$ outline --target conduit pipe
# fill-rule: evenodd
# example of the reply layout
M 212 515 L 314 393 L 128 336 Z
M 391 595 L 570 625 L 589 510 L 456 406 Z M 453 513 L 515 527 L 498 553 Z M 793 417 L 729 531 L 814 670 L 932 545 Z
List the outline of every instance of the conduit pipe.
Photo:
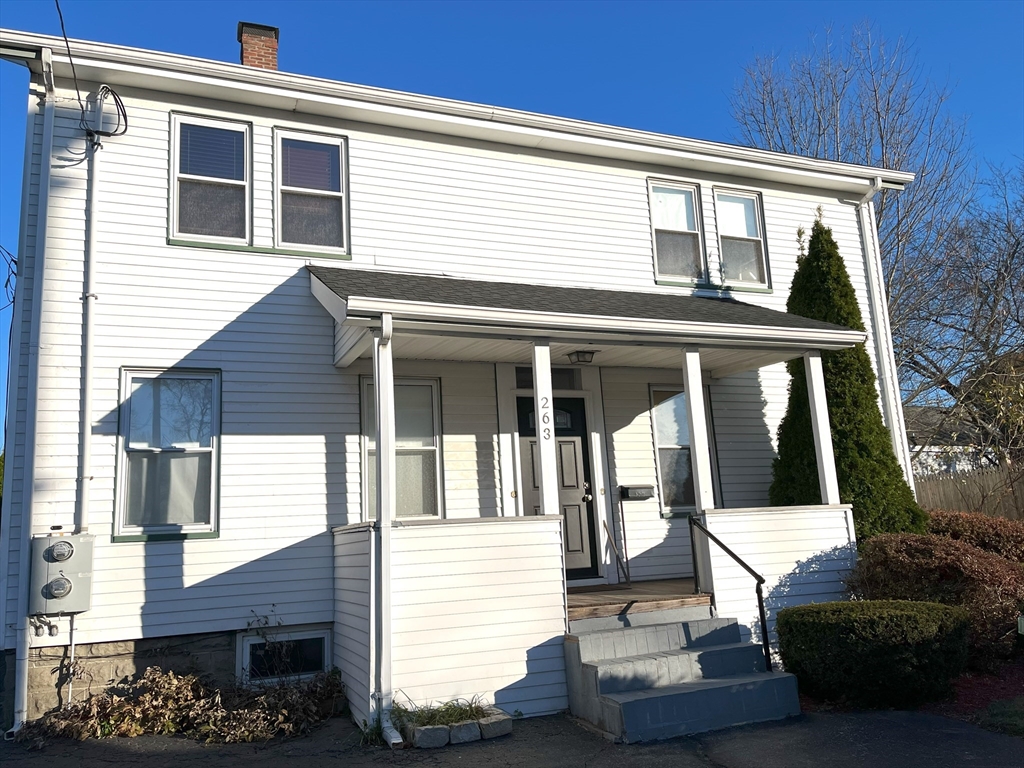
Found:
M 872 181 L 870 189 L 858 203 L 858 212 L 872 316 L 871 324 L 879 382 L 880 398 L 884 420 L 889 431 L 895 454 L 903 470 L 905 478 L 913 492 L 914 483 L 904 426 L 902 406 L 894 355 L 888 305 L 883 276 L 883 267 L 874 216 L 873 199 L 883 186 L 882 177 L 876 176 Z
M 95 290 L 95 270 L 98 208 L 97 201 L 100 162 L 101 138 L 98 133 L 88 132 L 87 137 L 88 171 L 88 183 L 85 218 L 87 230 L 87 240 L 83 263 L 82 325 L 80 387 L 79 458 L 78 493 L 76 498 L 75 525 L 77 533 L 87 533 L 89 526 L 89 509 L 92 474 L 91 470 L 92 406 L 93 385 L 92 364 L 95 321 L 93 307 L 97 298 Z M 97 131 L 103 131 L 103 108 L 110 88 L 103 84 L 97 92 L 95 123 Z
M 40 152 L 39 186 L 32 274 L 33 283 L 29 338 L 26 408 L 25 468 L 22 485 L 21 524 L 21 538 L 19 551 L 18 616 L 16 644 L 14 722 L 8 737 L 20 729 L 26 720 L 28 693 L 28 657 L 31 638 L 28 617 L 29 589 L 28 565 L 35 514 L 38 464 L 38 445 L 37 436 L 39 428 L 38 390 L 40 367 L 40 346 L 43 291 L 45 279 L 48 211 L 55 111 L 54 77 L 51 48 L 41 48 L 40 57 L 45 94 L 43 105 L 43 128 Z

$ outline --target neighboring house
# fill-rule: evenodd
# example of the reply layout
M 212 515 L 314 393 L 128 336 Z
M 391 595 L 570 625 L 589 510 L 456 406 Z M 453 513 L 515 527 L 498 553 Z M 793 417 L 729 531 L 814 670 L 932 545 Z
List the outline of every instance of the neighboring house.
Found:
M 921 477 L 936 474 L 966 472 L 998 464 L 990 454 L 987 459 L 976 428 L 958 418 L 948 409 L 935 406 L 904 406 L 905 423 L 914 474 Z
M 604 729 L 632 740 L 790 714 L 797 705 L 791 676 L 765 672 L 761 650 L 737 641 L 763 636 L 752 578 L 689 523 L 700 521 L 766 579 L 768 631 L 779 606 L 836 597 L 854 552 L 851 513 L 838 496 L 818 353 L 866 341 L 880 380 L 881 404 L 904 470 L 909 468 L 870 199 L 881 188 L 902 189 L 912 175 L 292 75 L 276 69 L 277 30 L 240 24 L 245 66 L 72 40 L 82 115 L 63 39 L 2 31 L 2 56 L 32 69 L 7 424 L 8 463 L 0 535 L 6 716 L 22 723 L 72 694 L 77 697 L 152 663 L 196 667 L 220 677 L 254 681 L 339 667 L 356 722 L 384 720 L 395 697 L 419 703 L 478 695 L 529 716 L 571 708 Z M 842 251 L 868 325 L 867 334 L 784 313 L 798 254 L 796 235 L 821 210 Z M 786 359 L 807 358 L 823 504 L 798 508 L 766 508 L 776 431 L 787 401 Z M 703 686 L 627 673 L 609 689 L 608 658 L 665 650 L 695 661 Z M 643 697 L 665 705 L 659 727 L 637 727 Z M 716 715 L 686 720 L 681 700 L 723 694 L 693 710 Z M 287 659 L 269 662 L 268 644 L 284 639 Z M 734 660 L 716 667 L 701 641 Z M 69 656 L 82 673 L 69 683 Z

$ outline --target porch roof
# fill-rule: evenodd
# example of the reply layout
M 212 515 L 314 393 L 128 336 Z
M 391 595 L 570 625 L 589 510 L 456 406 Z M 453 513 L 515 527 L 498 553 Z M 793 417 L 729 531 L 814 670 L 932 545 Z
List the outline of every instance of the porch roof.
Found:
M 414 345 L 420 352 L 410 355 L 427 359 L 481 359 L 473 349 L 474 340 L 526 341 L 544 336 L 556 344 L 618 346 L 617 365 L 650 365 L 653 348 L 694 345 L 704 350 L 733 350 L 729 360 L 709 357 L 708 369 L 724 367 L 745 369 L 795 357 L 809 349 L 840 349 L 866 340 L 863 332 L 726 298 L 648 292 L 496 282 L 354 268 L 337 268 L 309 265 L 312 292 L 346 331 L 337 335 L 335 364 L 344 367 L 368 352 L 369 329 L 380 325 L 382 312 L 391 314 L 396 333 L 421 337 L 446 337 L 456 343 Z M 517 361 L 525 349 L 516 354 L 511 347 L 502 353 L 492 342 L 485 347 L 490 361 Z M 613 357 L 602 352 L 602 361 L 611 365 Z M 426 354 L 428 346 L 438 351 Z

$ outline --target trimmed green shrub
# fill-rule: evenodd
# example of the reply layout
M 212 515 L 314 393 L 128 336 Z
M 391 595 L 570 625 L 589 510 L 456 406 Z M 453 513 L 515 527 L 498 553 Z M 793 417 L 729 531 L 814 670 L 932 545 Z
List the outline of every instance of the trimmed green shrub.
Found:
M 862 541 L 882 532 L 925 531 L 925 517 L 905 480 L 879 410 L 874 373 L 863 343 L 853 348 L 821 353 L 841 501 L 852 504 L 857 538 Z M 863 331 L 864 325 L 853 287 L 830 229 L 818 217 L 813 226 L 807 254 L 800 258 L 786 309 L 790 313 Z M 791 377 L 787 410 L 778 432 L 778 456 L 773 464 L 773 481 L 769 491 L 770 504 L 780 506 L 821 503 L 804 361 L 800 358 L 786 363 Z
M 968 611 L 971 624 L 969 640 L 971 666 L 987 668 L 997 659 L 1011 655 L 1015 643 L 1017 617 L 1024 606 L 1024 567 L 961 541 L 935 535 L 890 534 L 875 537 L 861 546 L 857 564 L 846 584 L 856 597 L 871 600 L 888 599 L 927 601 L 962 607 Z
M 952 680 L 964 670 L 967 658 L 968 617 L 964 610 L 938 604 L 902 601 L 855 601 L 805 605 L 781 610 L 776 618 L 781 658 L 786 670 L 796 674 L 801 691 L 816 697 L 870 707 L 891 706 L 908 706 L 941 697 L 949 692 Z
M 963 542 L 1024 565 L 1024 522 L 988 516 L 981 513 L 935 510 L 930 510 L 928 514 L 928 532 Z

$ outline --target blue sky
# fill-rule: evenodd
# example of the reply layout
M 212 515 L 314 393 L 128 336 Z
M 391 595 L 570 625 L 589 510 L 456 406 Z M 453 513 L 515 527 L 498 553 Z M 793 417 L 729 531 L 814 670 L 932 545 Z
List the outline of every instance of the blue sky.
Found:
M 327 2 L 127 0 L 116 1 L 62 0 L 68 36 L 237 62 L 236 25 L 239 19 L 281 27 L 280 70 L 718 141 L 735 141 L 736 129 L 729 112 L 729 96 L 754 54 L 774 52 L 783 56 L 806 47 L 810 35 L 831 23 L 837 32 L 871 20 L 886 37 L 912 40 L 930 77 L 954 87 L 951 112 L 968 117 L 978 162 L 1010 163 L 1024 155 L 1024 0 L 957 2 L 603 2 Z M 0 243 L 15 253 L 17 248 L 26 102 L 27 73 L 16 65 L 0 61 Z M 52 34 L 61 33 L 53 0 L 2 0 L 0 26 Z M 0 313 L 0 376 L 5 383 L 10 310 Z

